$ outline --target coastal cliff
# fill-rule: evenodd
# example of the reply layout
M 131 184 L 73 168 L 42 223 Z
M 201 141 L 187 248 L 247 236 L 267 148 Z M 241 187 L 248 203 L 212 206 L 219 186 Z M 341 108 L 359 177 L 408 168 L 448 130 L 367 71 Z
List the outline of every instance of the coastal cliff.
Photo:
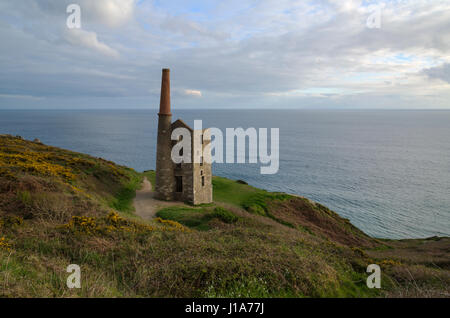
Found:
M 42 144 L 39 140 L 33 142 L 7 135 L 0 135 L 0 287 L 0 296 L 9 297 L 288 297 L 450 297 L 450 239 L 437 237 L 427 239 L 391 240 L 372 238 L 326 207 L 303 197 L 265 191 L 240 182 L 220 177 L 213 177 L 214 203 L 195 206 L 180 203 L 159 209 L 154 219 L 144 219 L 134 214 L 133 199 L 145 177 L 154 185 L 155 177 L 153 170 L 141 173 L 106 160 Z M 67 274 L 66 269 L 69 264 L 79 264 L 82 271 L 81 289 L 67 289 L 66 284 Z M 379 264 L 382 271 L 382 289 L 369 289 L 366 285 L 368 264 Z

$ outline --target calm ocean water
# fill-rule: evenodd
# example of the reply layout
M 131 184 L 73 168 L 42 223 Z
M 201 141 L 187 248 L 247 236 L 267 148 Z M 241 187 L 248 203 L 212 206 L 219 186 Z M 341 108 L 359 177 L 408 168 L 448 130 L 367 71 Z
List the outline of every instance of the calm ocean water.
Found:
M 265 110 L 180 110 L 174 112 L 174 119 L 181 118 L 192 126 L 194 119 L 202 119 L 205 127 L 251 127 L 280 128 L 280 169 L 277 175 L 259 175 L 259 165 L 214 165 L 213 174 L 236 179 L 243 179 L 255 186 L 274 191 L 281 191 L 306 196 L 329 207 L 369 234 L 377 237 L 392 238 L 426 237 L 436 235 L 450 236 L 450 111 L 363 111 Z M 141 171 L 155 168 L 157 114 L 155 110 L 49 111 L 0 111 L 0 133 L 18 134 L 28 139 L 38 138 L 44 143 L 105 158 Z

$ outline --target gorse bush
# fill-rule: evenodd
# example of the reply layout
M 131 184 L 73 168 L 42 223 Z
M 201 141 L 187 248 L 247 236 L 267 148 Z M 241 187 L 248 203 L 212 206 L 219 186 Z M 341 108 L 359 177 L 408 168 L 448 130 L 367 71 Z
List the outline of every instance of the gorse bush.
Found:
M 7 251 L 11 251 L 11 245 L 5 237 L 0 237 L 0 249 L 2 249 Z
M 130 168 L 119 166 L 110 161 L 45 145 L 6 135 L 0 135 L 0 208 L 6 214 L 16 214 L 26 218 L 37 218 L 60 222 L 68 222 L 73 215 L 88 214 L 98 215 L 106 214 L 109 207 L 118 211 L 133 213 L 132 201 L 136 190 L 140 185 L 143 176 Z
M 189 232 L 189 229 L 177 222 L 172 220 L 165 220 L 158 217 L 159 218 L 155 218 L 155 221 L 162 224 L 166 226 L 165 229 L 170 231 Z
M 3 225 L 3 227 L 10 227 L 21 226 L 23 223 L 24 222 L 22 217 L 12 215 L 8 215 L 1 218 L 0 219 L 0 229 Z
M 141 223 L 121 217 L 118 213 L 111 211 L 107 216 L 103 217 L 73 216 L 70 222 L 61 226 L 60 228 L 75 233 L 83 233 L 89 235 L 109 235 L 115 232 L 144 234 L 155 231 L 171 231 L 186 232 L 190 230 L 177 222 L 169 220 L 163 220 L 159 218 L 154 220 L 161 225 L 159 227 Z
M 69 181 L 75 180 L 76 176 L 71 169 L 60 164 L 49 161 L 51 154 L 32 151 L 26 151 L 22 153 L 8 153 L 0 152 L 0 165 L 7 167 L 14 167 L 14 169 L 33 174 L 45 176 L 60 176 Z

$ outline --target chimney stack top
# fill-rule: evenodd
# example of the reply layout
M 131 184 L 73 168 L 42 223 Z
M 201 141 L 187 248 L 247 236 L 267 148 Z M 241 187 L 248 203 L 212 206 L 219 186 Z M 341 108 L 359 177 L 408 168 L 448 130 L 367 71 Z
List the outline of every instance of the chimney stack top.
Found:
M 160 100 L 160 108 L 159 115 L 171 115 L 171 111 L 170 92 L 170 69 L 166 68 L 165 67 L 162 71 L 161 93 Z

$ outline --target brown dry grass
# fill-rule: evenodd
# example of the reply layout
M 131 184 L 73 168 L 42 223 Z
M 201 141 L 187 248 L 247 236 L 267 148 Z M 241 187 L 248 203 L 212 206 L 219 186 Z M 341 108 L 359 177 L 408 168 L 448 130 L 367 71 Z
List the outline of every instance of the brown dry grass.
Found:
M 371 247 L 378 245 L 377 241 L 367 235 L 351 224 L 348 220 L 341 217 L 334 212 L 319 204 L 314 203 L 307 199 L 298 197 L 294 197 L 283 201 L 274 201 L 270 202 L 269 206 L 272 215 L 279 219 L 289 223 L 300 229 L 314 234 L 335 242 L 350 246 Z

